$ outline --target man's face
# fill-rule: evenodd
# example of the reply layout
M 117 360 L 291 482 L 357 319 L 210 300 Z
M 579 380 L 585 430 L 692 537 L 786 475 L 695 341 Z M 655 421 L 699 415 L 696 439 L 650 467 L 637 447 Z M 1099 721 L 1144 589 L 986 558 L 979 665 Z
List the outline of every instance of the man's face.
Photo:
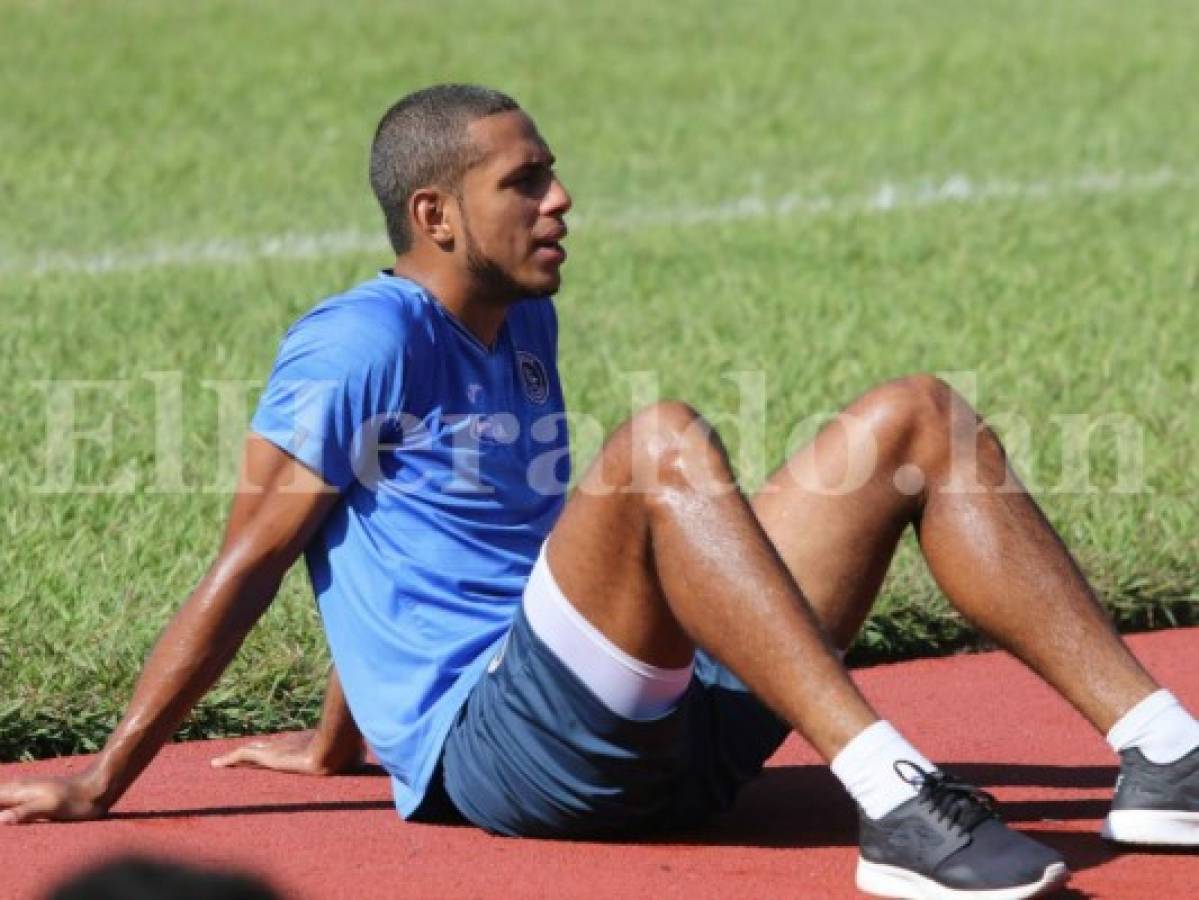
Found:
M 554 158 L 531 119 L 522 111 L 510 111 L 475 120 L 469 127 L 470 137 L 481 160 L 464 173 L 458 194 L 463 229 L 461 253 L 473 277 L 505 300 L 553 294 L 561 283 L 560 268 L 567 255 L 560 243 L 567 233 L 564 217 L 571 205 L 571 198 L 553 171 Z

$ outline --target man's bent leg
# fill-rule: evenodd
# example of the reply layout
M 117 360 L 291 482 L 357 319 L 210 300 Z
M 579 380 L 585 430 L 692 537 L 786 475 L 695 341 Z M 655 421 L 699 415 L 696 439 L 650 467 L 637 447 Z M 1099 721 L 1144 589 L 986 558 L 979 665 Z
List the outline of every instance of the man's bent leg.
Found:
M 838 645 L 847 647 L 870 609 L 900 534 L 913 524 L 930 569 L 952 604 L 979 628 L 1038 672 L 1104 733 L 1127 711 L 1158 687 L 1123 644 L 1065 546 L 1010 469 L 998 439 L 952 389 L 933 377 L 918 376 L 888 383 L 864 395 L 847 408 L 848 425 L 833 425 L 773 475 L 754 501 L 754 509 L 777 550 Z M 847 477 L 860 481 L 853 491 L 835 492 L 828 487 L 847 483 Z M 952 472 L 955 459 L 972 462 L 971 471 Z
M 676 709 L 657 720 L 641 718 L 664 710 L 660 702 L 696 656 L 691 630 L 718 655 L 776 694 L 828 757 L 876 720 L 824 640 L 818 625 L 733 483 L 723 451 L 692 410 L 669 403 L 644 412 L 612 437 L 570 501 L 534 569 L 506 646 L 472 694 L 447 742 L 443 763 L 450 797 L 471 820 L 500 833 L 578 836 L 650 824 L 658 814 L 701 813 L 720 807 L 786 734 L 786 728 L 723 669 L 701 657 L 697 675 Z M 735 728 L 756 732 L 752 749 L 722 759 L 716 735 Z M 697 771 L 715 771 L 714 785 L 695 786 Z M 677 618 L 667 594 L 678 594 L 684 621 Z M 736 646 L 734 629 L 748 636 L 754 647 Z M 907 758 L 923 758 L 895 735 Z M 757 618 L 756 626 L 739 621 L 743 612 Z
M 878 718 L 844 671 L 800 591 L 734 483 L 722 448 L 695 412 L 680 404 L 660 404 L 638 415 L 614 434 L 575 491 L 548 541 L 548 563 L 560 586 L 580 614 L 625 653 L 652 665 L 670 668 L 688 664 L 698 643 L 725 663 L 768 705 L 804 735 L 827 760 Z
M 1074 560 L 1010 468 L 997 438 L 945 383 L 920 375 L 887 384 L 864 395 L 847 409 L 847 420 L 825 430 L 772 477 L 753 503 L 767 533 L 838 646 L 847 647 L 868 613 L 900 533 L 912 523 L 931 570 L 952 603 L 975 624 L 1037 671 L 1103 733 L 1122 759 L 1121 787 L 1104 828 L 1105 837 L 1128 842 L 1197 845 L 1199 836 L 1199 723 L 1167 692 L 1158 689 L 1115 632 Z M 831 490 L 851 481 L 852 491 Z

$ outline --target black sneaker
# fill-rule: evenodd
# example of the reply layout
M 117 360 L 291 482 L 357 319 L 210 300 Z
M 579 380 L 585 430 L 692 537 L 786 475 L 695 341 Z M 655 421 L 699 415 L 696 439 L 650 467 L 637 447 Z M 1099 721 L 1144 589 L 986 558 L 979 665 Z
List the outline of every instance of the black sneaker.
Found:
M 1121 752 L 1121 766 L 1111 810 L 1100 831 L 1102 838 L 1122 843 L 1173 846 L 1199 846 L 1199 748 L 1173 763 L 1159 765 L 1147 760 L 1139 749 L 1133 748 Z
M 860 814 L 860 853 L 856 876 L 857 887 L 866 893 L 893 898 L 985 898 L 989 900 L 1018 900 L 1041 895 L 1065 883 L 1070 873 L 1058 853 L 1003 825 L 994 809 L 995 798 L 940 771 L 929 773 L 906 760 L 895 765 L 898 776 L 919 789 L 919 794 L 877 821 Z

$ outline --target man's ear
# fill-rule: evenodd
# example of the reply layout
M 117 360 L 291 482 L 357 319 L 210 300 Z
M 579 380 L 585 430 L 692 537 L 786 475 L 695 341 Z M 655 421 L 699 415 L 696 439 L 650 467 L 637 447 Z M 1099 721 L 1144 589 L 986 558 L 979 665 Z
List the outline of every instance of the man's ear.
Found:
M 415 190 L 409 199 L 409 210 L 413 231 L 423 234 L 443 249 L 451 249 L 454 241 L 455 229 L 456 207 L 452 195 L 436 187 L 428 187 Z

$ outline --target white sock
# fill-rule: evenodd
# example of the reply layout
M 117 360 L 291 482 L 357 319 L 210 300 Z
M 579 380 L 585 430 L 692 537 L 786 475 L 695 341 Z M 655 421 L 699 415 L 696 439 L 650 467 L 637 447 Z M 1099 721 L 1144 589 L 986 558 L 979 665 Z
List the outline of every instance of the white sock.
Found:
M 881 818 L 903 803 L 917 795 L 917 787 L 908 783 L 896 773 L 895 764 L 900 761 L 908 761 L 931 773 L 936 768 L 888 722 L 880 720 L 865 729 L 852 739 L 836 756 L 831 763 L 832 772 L 871 819 Z
M 1171 692 L 1161 689 L 1146 697 L 1125 714 L 1108 732 L 1106 740 L 1117 753 L 1136 746 L 1151 763 L 1164 764 L 1175 762 L 1199 746 L 1199 722 L 1185 709 Z

